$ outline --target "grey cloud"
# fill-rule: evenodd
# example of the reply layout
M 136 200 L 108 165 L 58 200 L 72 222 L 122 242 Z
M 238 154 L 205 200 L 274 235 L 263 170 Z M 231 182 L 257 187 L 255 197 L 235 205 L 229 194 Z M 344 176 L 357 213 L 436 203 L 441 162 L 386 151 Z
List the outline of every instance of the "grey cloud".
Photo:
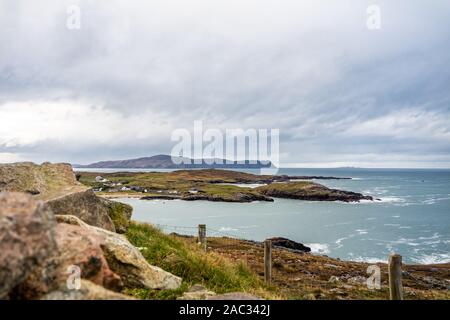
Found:
M 449 68 L 450 4 L 446 1 L 378 1 L 382 15 L 382 30 L 370 31 L 365 27 L 366 9 L 371 1 L 350 1 L 346 4 L 312 1 L 249 1 L 244 4 L 236 1 L 193 1 L 188 4 L 184 1 L 111 1 L 105 4 L 94 1 L 79 1 L 82 12 L 82 30 L 70 31 L 65 28 L 67 6 L 77 1 L 43 1 L 38 4 L 27 1 L 6 1 L 0 7 L 0 105 L 16 101 L 79 101 L 104 107 L 105 113 L 112 112 L 123 118 L 119 136 L 127 137 L 127 125 L 150 129 L 145 135 L 95 144 L 70 139 L 70 145 L 65 141 L 43 139 L 30 145 L 7 147 L 0 142 L 0 153 L 18 153 L 31 160 L 50 159 L 56 161 L 88 162 L 100 159 L 131 157 L 171 151 L 170 131 L 177 127 L 192 128 L 194 120 L 204 120 L 209 127 L 230 128 L 281 128 L 283 162 L 313 162 L 328 158 L 334 162 L 366 159 L 366 154 L 376 154 L 380 164 L 384 156 L 390 164 L 394 153 L 402 164 L 427 155 L 428 166 L 433 166 L 433 158 L 443 163 L 442 156 L 449 156 L 449 135 L 436 135 L 435 131 L 450 132 L 450 123 L 436 122 L 434 127 L 423 122 L 423 137 L 413 136 L 417 123 L 406 123 L 403 130 L 394 130 L 392 126 L 381 136 L 376 132 L 351 130 L 362 123 L 392 115 L 392 121 L 413 109 L 423 111 L 422 115 L 434 114 L 444 119 L 450 118 Z M 152 120 L 163 125 L 167 133 L 151 134 Z M 131 114 L 144 115 L 140 124 Z

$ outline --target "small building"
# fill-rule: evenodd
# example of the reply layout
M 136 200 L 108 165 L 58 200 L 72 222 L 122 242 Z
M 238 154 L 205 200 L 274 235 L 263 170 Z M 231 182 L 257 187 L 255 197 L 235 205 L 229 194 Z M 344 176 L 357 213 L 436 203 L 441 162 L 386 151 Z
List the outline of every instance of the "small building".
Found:
M 198 192 L 198 190 L 194 188 L 193 188 L 189 190 L 189 193 L 193 194 L 197 194 Z

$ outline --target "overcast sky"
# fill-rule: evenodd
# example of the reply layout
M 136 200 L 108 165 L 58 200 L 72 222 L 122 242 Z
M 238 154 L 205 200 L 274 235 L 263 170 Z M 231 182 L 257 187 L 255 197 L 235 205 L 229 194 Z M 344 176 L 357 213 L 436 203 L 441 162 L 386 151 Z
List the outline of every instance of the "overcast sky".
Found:
M 0 162 L 25 161 L 60 161 L 78 163 L 138 157 L 170 152 L 174 144 L 169 138 L 175 128 L 193 129 L 194 120 L 203 120 L 206 128 L 280 128 L 281 163 L 300 166 L 425 167 L 450 167 L 450 0 L 333 1 L 265 0 L 167 0 L 131 1 L 0 0 Z M 81 8 L 81 29 L 67 29 L 67 7 L 74 4 Z M 368 5 L 378 5 L 381 11 L 381 29 L 372 30 L 367 27 Z

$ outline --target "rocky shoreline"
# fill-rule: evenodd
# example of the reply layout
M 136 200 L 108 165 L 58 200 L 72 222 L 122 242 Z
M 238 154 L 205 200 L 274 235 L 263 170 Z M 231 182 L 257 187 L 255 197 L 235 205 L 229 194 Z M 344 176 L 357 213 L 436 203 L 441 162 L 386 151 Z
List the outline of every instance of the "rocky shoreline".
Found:
M 117 196 L 121 194 L 125 197 L 138 197 L 142 200 L 153 200 L 157 199 L 168 200 L 176 199 L 190 201 L 200 200 L 209 201 L 236 202 L 246 203 L 256 201 L 274 201 L 274 198 L 284 198 L 313 201 L 333 201 L 356 202 L 363 200 L 373 200 L 372 197 L 349 191 L 331 189 L 312 181 L 318 179 L 332 180 L 341 179 L 352 179 L 345 177 L 306 176 L 294 176 L 280 175 L 276 176 L 258 175 L 234 171 L 207 169 L 202 170 L 181 170 L 167 173 L 145 172 L 136 173 L 124 172 L 105 174 L 80 172 L 80 181 L 98 191 L 98 195 L 105 197 Z M 254 188 L 250 187 L 256 184 L 261 186 Z

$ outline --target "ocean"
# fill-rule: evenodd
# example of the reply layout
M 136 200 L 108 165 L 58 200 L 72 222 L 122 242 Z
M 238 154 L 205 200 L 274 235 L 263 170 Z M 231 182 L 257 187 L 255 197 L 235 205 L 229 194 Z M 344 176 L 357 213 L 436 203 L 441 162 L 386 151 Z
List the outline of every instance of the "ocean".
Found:
M 388 169 L 367 169 L 344 168 L 340 169 L 280 169 L 279 174 L 351 177 L 351 180 L 316 180 L 329 187 L 358 192 L 380 199 L 380 201 L 364 201 L 360 203 L 320 202 L 278 199 L 274 202 L 230 203 L 199 201 L 189 202 L 178 200 L 171 201 L 163 200 L 146 201 L 135 199 L 117 199 L 134 207 L 133 219 L 158 224 L 164 231 L 188 234 L 196 234 L 196 225 L 206 224 L 210 235 L 227 235 L 235 237 L 260 241 L 273 236 L 285 237 L 309 245 L 315 253 L 347 260 L 373 262 L 386 261 L 389 254 L 393 252 L 401 254 L 405 263 L 429 264 L 450 262 L 450 170 Z

